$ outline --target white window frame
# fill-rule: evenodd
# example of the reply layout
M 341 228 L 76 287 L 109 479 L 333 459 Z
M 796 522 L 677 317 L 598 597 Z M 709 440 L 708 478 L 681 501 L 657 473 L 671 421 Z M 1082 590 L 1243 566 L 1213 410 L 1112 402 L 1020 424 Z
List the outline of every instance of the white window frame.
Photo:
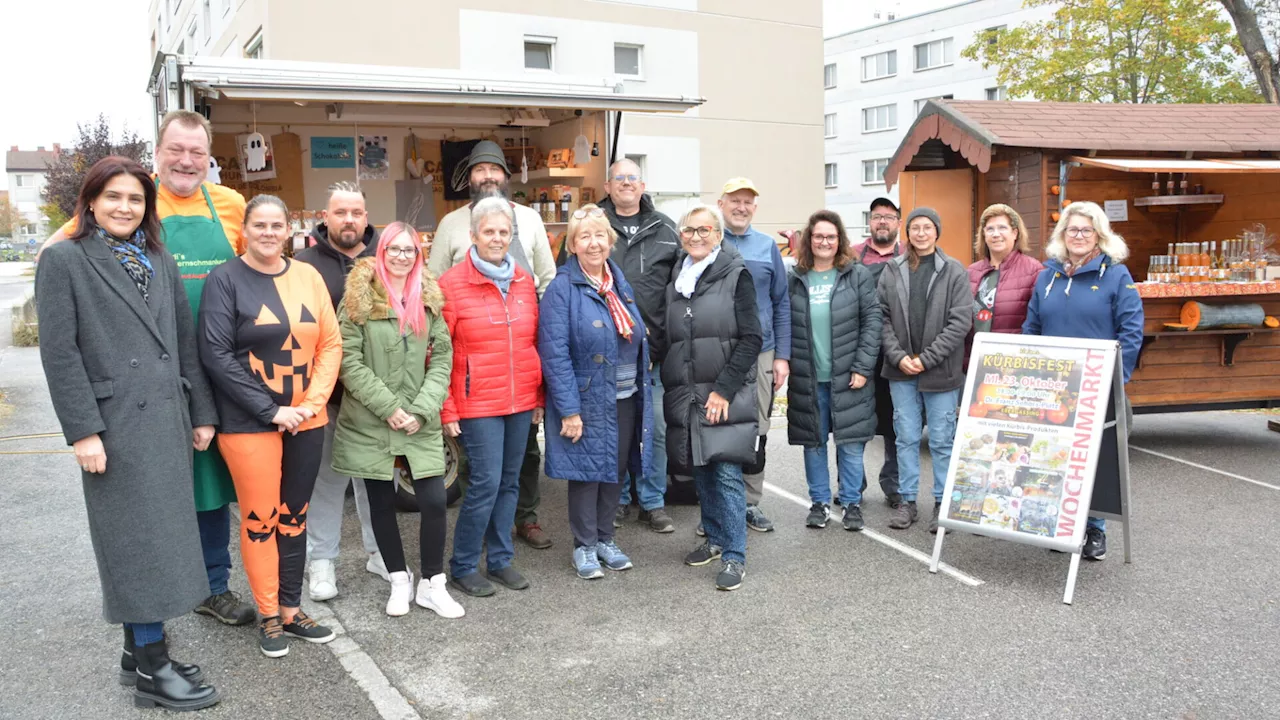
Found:
M 251 36 L 249 40 L 243 45 L 242 52 L 244 58 L 262 59 L 264 44 L 264 37 L 261 25 Z
M 913 47 L 913 66 L 915 73 L 953 65 L 955 60 L 954 38 L 949 37 L 918 44 Z M 925 48 L 927 60 L 932 61 L 935 46 L 937 46 L 940 57 L 938 62 L 921 66 L 919 62 L 919 53 L 921 48 Z
M 644 78 L 644 45 L 633 43 L 624 43 L 618 42 L 614 44 L 614 69 L 615 73 L 624 77 L 638 80 Z M 633 74 L 618 72 L 617 67 L 617 60 L 616 53 L 619 48 L 632 49 L 636 50 L 636 62 L 637 72 Z
M 883 183 L 883 175 L 887 168 L 890 158 L 876 158 L 862 161 L 862 185 L 875 185 Z M 868 169 L 872 170 L 873 177 L 869 181 L 867 173 Z
M 861 219 L 862 223 L 858 230 L 862 231 L 858 234 L 865 235 L 869 234 L 870 218 L 870 211 L 866 210 L 861 212 Z
M 934 96 L 918 99 L 914 101 L 914 107 L 915 109 L 914 116 L 918 116 L 924 107 L 925 104 L 930 100 L 953 99 L 955 95 L 951 94 L 946 94 L 944 95 Z
M 647 176 L 647 155 L 643 154 L 624 154 L 624 158 L 635 163 L 639 169 L 642 182 Z
M 186 42 L 190 49 L 190 51 L 193 55 L 197 53 L 197 49 L 200 47 L 199 36 L 200 32 L 199 30 L 198 17 L 193 17 L 187 27 L 185 34 Z
M 524 35 L 522 48 L 527 54 L 529 45 L 543 45 L 547 46 L 547 52 L 548 68 L 532 68 L 527 65 L 527 59 L 522 55 L 522 59 L 524 70 L 528 72 L 535 72 L 554 73 L 556 66 L 556 44 L 557 38 L 548 36 Z
M 997 45 L 998 43 L 994 33 L 1007 29 L 1007 25 L 1002 24 L 1002 25 L 985 28 L 983 32 L 992 34 L 987 39 L 987 45 Z
M 213 34 L 212 29 L 213 15 L 212 0 L 202 0 L 200 22 L 203 27 L 204 44 L 208 45 L 212 38 Z
M 861 57 L 861 81 L 866 82 L 894 77 L 897 75 L 897 52 L 895 48 L 885 51 Z M 885 57 L 885 66 L 886 72 L 882 74 L 875 74 L 881 57 Z M 872 74 L 868 74 L 868 60 L 872 66 Z M 892 68 L 890 71 L 890 63 L 892 63 Z
M 15 189 L 20 188 L 26 188 L 35 186 L 32 175 L 28 174 L 15 174 Z
M 994 87 L 986 88 L 985 91 L 985 99 L 989 101 L 1002 101 L 1007 100 L 1007 89 L 1002 85 Z
M 836 63 L 828 63 L 824 65 L 824 89 L 833 89 L 837 87 L 838 81 L 838 72 Z
M 22 225 L 22 234 L 27 235 L 36 235 L 39 231 L 38 223 L 24 222 Z
M 824 186 L 828 189 L 833 189 L 838 187 L 838 163 L 824 163 Z
M 837 137 L 837 113 L 828 113 L 824 115 L 824 137 L 828 139 Z
M 862 133 L 865 134 L 881 132 L 886 132 L 896 130 L 898 126 L 897 121 L 896 103 L 890 103 L 888 104 L 862 108 Z M 884 110 L 886 125 L 882 126 L 871 127 L 868 122 L 868 112 L 874 113 L 874 117 L 878 118 L 880 110 Z
M 221 0 L 223 5 L 223 9 L 222 16 L 225 17 L 231 12 L 233 5 L 233 0 Z

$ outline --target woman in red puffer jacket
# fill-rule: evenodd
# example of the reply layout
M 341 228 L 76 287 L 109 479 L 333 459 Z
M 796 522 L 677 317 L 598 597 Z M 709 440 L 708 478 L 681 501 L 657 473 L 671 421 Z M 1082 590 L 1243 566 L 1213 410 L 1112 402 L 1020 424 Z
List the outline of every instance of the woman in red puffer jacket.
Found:
M 979 260 L 966 268 L 974 298 L 974 327 L 966 340 L 965 355 L 966 370 L 974 332 L 979 331 L 1020 334 L 1037 277 L 1043 268 L 1042 263 L 1026 254 L 1028 248 L 1026 227 L 1020 215 L 1012 208 L 1003 204 L 994 204 L 985 209 L 981 216 L 974 247 Z

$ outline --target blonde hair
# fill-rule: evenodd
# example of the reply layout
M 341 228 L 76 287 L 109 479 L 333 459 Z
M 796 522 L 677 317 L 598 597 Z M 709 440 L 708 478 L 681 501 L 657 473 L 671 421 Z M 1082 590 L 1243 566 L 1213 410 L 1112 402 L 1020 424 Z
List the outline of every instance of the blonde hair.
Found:
M 724 219 L 723 214 L 718 207 L 704 204 L 696 204 L 688 209 L 681 217 L 677 232 L 681 228 L 685 227 L 691 217 L 696 214 L 701 213 L 709 214 L 714 219 L 716 232 L 723 235 L 724 225 Z
M 207 135 L 209 149 L 212 149 L 213 131 L 210 121 L 201 114 L 188 110 L 175 110 L 167 113 L 162 120 L 157 137 L 157 144 L 161 144 L 166 132 L 171 125 L 175 123 L 192 130 L 198 127 L 203 128 Z
M 982 260 L 990 260 L 990 251 L 985 240 L 985 226 L 994 218 L 1003 216 L 1007 218 L 1017 234 L 1014 248 L 1025 254 L 1029 252 L 1027 230 L 1024 222 L 1019 213 L 1010 206 L 1003 204 L 993 204 L 986 208 L 981 215 L 977 228 L 975 239 L 975 256 Z
M 1065 263 L 1068 258 L 1064 239 L 1067 226 L 1071 217 L 1078 216 L 1089 219 L 1097 233 L 1099 250 L 1117 264 L 1123 263 L 1129 255 L 1129 250 L 1122 236 L 1113 231 L 1104 211 L 1100 206 L 1093 202 L 1079 201 L 1070 204 L 1064 209 L 1045 250 L 1046 256 Z
M 585 225 L 596 223 L 603 225 L 609 239 L 609 245 L 612 250 L 617 240 L 617 234 L 602 209 L 600 215 L 594 217 L 589 213 L 594 210 L 601 210 L 596 204 L 587 204 L 571 215 L 567 225 L 565 237 L 565 246 L 567 254 L 576 255 L 576 237 L 580 229 Z M 578 212 L 587 213 L 580 219 L 576 216 Z

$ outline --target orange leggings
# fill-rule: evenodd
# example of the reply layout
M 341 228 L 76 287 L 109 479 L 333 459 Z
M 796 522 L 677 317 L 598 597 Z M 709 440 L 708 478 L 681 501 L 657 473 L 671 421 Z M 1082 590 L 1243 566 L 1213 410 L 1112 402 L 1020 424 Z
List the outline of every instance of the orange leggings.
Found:
M 243 564 L 261 617 L 278 616 L 282 607 L 299 608 L 306 553 L 306 514 L 322 455 L 323 427 L 292 434 L 285 432 L 273 432 L 217 435 L 219 449 L 229 468 L 236 490 L 241 517 L 240 545 Z

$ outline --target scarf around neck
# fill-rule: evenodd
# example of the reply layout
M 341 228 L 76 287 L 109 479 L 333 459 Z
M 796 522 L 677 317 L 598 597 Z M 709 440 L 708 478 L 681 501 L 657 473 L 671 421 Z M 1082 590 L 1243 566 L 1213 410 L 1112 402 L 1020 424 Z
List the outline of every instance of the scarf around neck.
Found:
M 505 255 L 501 265 L 495 265 L 481 259 L 474 245 L 469 249 L 469 256 L 473 264 L 479 272 L 494 283 L 505 298 L 509 290 L 515 274 L 515 265 L 510 254 Z
M 602 280 L 598 281 L 584 270 L 588 283 L 604 298 L 614 324 L 620 336 L 629 341 L 632 336 L 632 328 L 635 324 L 633 319 L 614 290 L 614 280 L 607 262 L 603 267 Z
M 117 260 L 133 282 L 145 301 L 149 301 L 148 289 L 150 279 L 155 275 L 152 264 L 145 252 L 145 235 L 141 229 L 136 230 L 131 238 L 126 240 L 115 237 L 98 225 L 94 231 L 110 248 Z
M 705 271 L 716 259 L 722 249 L 718 245 L 705 259 L 695 263 L 688 255 L 684 258 L 679 275 L 675 281 L 675 290 L 687 299 L 691 297 L 701 276 Z

